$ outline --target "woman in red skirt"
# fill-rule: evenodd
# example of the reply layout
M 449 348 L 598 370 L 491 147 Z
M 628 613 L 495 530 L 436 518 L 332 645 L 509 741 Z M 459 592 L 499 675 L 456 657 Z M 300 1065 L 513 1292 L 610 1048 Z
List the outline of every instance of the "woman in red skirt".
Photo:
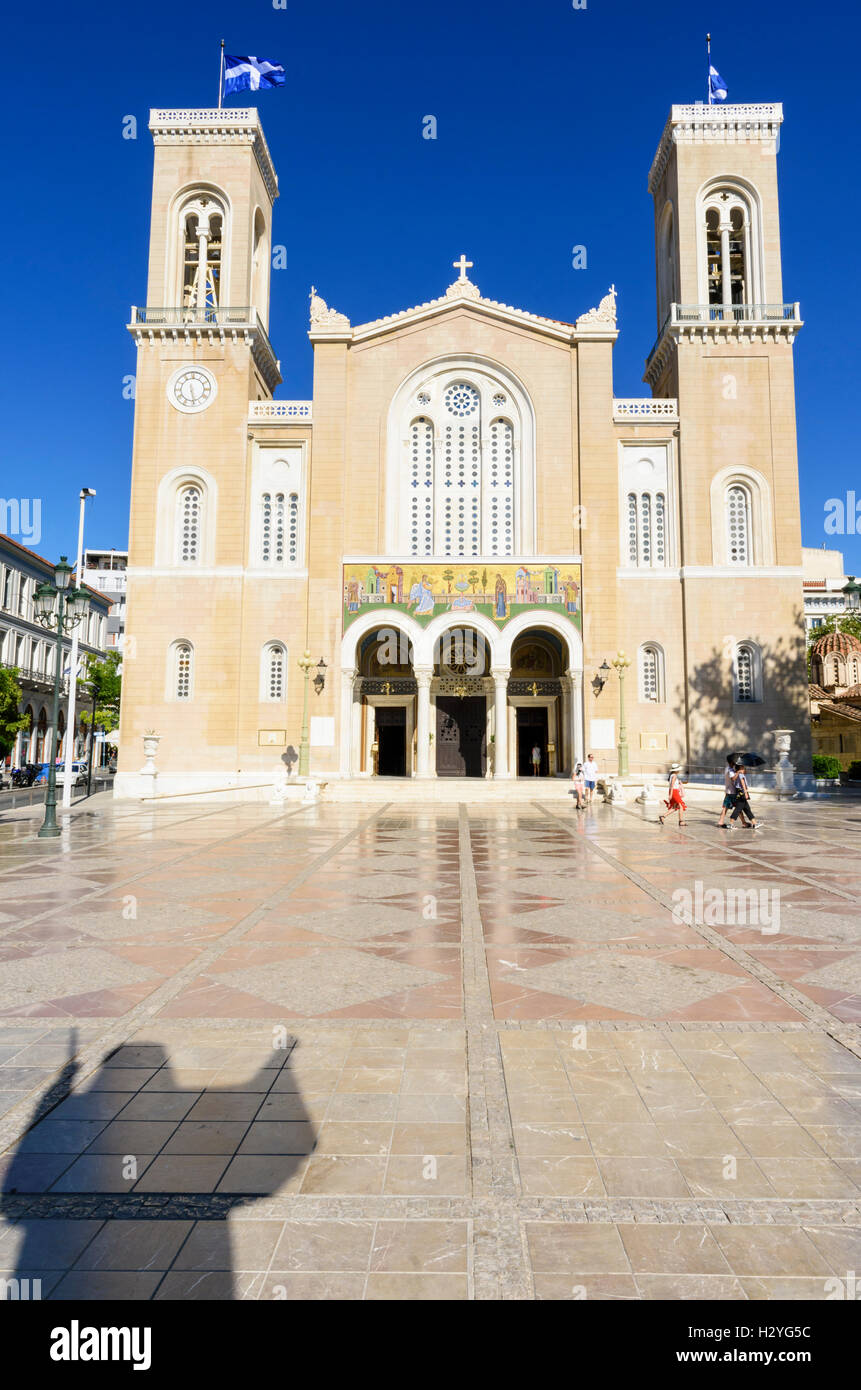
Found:
M 686 821 L 682 819 L 682 815 L 686 808 L 682 793 L 681 766 L 677 763 L 673 763 L 670 768 L 668 786 L 668 798 L 665 802 L 667 809 L 665 813 L 658 818 L 662 825 L 666 816 L 678 811 L 680 825 L 685 825 Z

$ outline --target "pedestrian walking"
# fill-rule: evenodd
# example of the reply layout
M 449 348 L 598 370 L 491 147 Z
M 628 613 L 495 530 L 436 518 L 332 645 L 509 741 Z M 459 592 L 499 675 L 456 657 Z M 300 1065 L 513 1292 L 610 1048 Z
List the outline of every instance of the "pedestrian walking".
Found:
M 540 745 L 536 743 L 533 747 L 531 753 L 531 758 L 534 776 L 539 776 L 542 754 Z
M 735 781 L 736 791 L 735 804 L 731 818 L 731 822 L 741 817 L 743 826 L 756 829 L 756 820 L 750 804 L 749 791 L 744 764 L 739 760 L 735 764 L 736 777 Z
M 719 820 L 717 824 L 719 828 L 733 829 L 731 825 L 727 826 L 726 821 L 727 812 L 734 808 L 736 799 L 736 766 L 737 756 L 729 753 L 726 760 L 727 765 L 724 771 L 724 795 Z
M 577 762 L 572 773 L 573 789 L 573 794 L 575 798 L 575 809 L 580 810 L 584 809 L 585 803 L 585 776 L 582 762 Z
M 592 754 L 588 752 L 584 768 L 586 799 L 587 803 L 591 803 L 593 799 L 596 788 L 599 773 L 598 766 Z
M 682 795 L 683 784 L 681 777 L 681 766 L 677 763 L 672 763 L 668 777 L 668 797 L 665 803 L 667 810 L 659 817 L 659 821 L 662 826 L 667 815 L 679 812 L 679 825 L 685 825 L 686 821 L 681 818 L 687 808 Z

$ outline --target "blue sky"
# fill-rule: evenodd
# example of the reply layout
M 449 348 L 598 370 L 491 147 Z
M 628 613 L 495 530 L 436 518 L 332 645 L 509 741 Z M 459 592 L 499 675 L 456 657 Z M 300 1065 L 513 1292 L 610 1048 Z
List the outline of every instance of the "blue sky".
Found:
M 705 96 L 705 32 L 711 28 L 713 60 L 729 85 L 730 101 L 784 101 L 785 115 L 779 159 L 785 299 L 800 299 L 806 324 L 795 347 L 804 542 L 843 546 L 849 571 L 861 572 L 861 536 L 825 536 L 825 502 L 861 488 L 856 415 L 859 351 L 854 320 L 859 288 L 857 153 L 848 141 L 857 124 L 858 9 L 764 0 L 727 18 L 727 6 L 675 0 L 653 6 L 628 0 L 592 0 L 576 11 L 569 0 L 425 5 L 289 1 L 282 10 L 270 2 L 109 5 L 99 1 L 87 7 L 17 7 L 4 24 L 6 109 L 21 116 L 4 156 L 5 315 L 2 362 L 4 456 L 0 495 L 42 497 L 42 553 L 74 551 L 79 487 L 98 489 L 86 521 L 88 545 L 126 545 L 133 406 L 123 398 L 123 378 L 136 367 L 126 324 L 130 305 L 144 301 L 152 156 L 147 120 L 149 107 L 215 105 L 220 38 L 231 52 L 254 52 L 286 63 L 288 85 L 257 98 L 280 181 L 273 240 L 287 247 L 287 268 L 273 272 L 271 336 L 284 376 L 281 397 L 310 397 L 312 356 L 307 334 L 309 285 L 357 323 L 436 297 L 455 276 L 450 264 L 463 250 L 475 264 L 472 277 L 488 297 L 570 321 L 616 283 L 621 333 L 615 351 L 615 394 L 647 396 L 642 363 L 655 335 L 652 209 L 645 178 L 670 105 Z M 438 140 L 421 139 L 422 117 L 437 117 Z M 571 247 L 587 247 L 588 269 L 573 270 Z M 122 139 L 124 116 L 137 116 L 139 139 Z

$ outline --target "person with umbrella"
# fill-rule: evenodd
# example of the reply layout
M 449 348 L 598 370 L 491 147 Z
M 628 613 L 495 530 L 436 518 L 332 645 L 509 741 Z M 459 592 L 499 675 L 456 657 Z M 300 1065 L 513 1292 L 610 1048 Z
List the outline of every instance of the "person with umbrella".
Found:
M 731 822 L 742 816 L 742 823 L 750 828 L 757 829 L 756 820 L 749 801 L 749 789 L 745 771 L 746 766 L 761 764 L 764 760 L 754 755 L 742 755 L 736 760 L 735 767 L 736 777 L 735 781 L 736 789 L 736 797 L 735 804 L 731 818 Z
M 738 791 L 737 784 L 737 773 L 736 768 L 740 756 L 736 754 L 728 754 L 726 761 L 727 765 L 724 771 L 725 785 L 725 791 L 717 828 L 733 829 L 732 824 L 726 825 L 726 819 L 727 812 L 733 810 L 736 804 Z M 743 824 L 748 823 L 743 820 Z

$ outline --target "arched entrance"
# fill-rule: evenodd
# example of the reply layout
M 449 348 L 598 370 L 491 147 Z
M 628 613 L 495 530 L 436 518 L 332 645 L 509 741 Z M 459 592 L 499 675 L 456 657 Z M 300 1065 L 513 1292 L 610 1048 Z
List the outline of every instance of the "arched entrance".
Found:
M 490 675 L 490 651 L 483 633 L 471 627 L 454 626 L 446 629 L 435 642 L 431 699 L 435 713 L 435 769 L 438 777 L 485 777 L 489 773 L 488 746 L 491 735 L 491 718 L 493 695 L 493 682 Z
M 512 770 L 517 777 L 552 776 L 564 768 L 564 726 L 562 702 L 563 692 L 562 680 L 567 669 L 567 652 L 562 639 L 555 632 L 529 629 L 516 638 L 511 648 L 511 673 L 508 686 L 508 702 L 513 715 Z
M 357 678 L 360 718 L 358 749 L 360 756 L 358 772 L 367 772 L 378 776 L 403 778 L 413 775 L 415 764 L 415 706 L 416 684 L 413 667 L 413 648 L 406 632 L 392 625 L 382 625 L 364 634 L 357 647 Z

